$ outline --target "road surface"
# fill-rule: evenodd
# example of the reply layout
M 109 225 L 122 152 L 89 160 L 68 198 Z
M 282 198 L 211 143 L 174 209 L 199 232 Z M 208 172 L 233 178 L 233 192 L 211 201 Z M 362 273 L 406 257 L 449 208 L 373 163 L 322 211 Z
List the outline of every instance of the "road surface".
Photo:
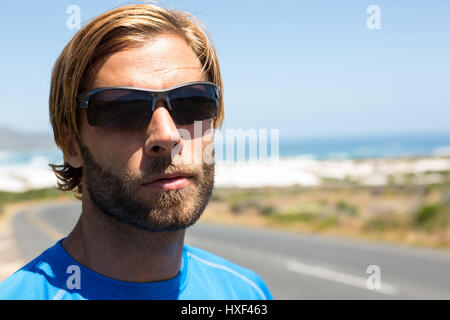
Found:
M 227 226 L 204 222 L 200 222 L 187 230 L 186 243 L 208 250 L 256 272 L 265 280 L 275 299 L 450 299 L 450 252 L 413 248 L 330 237 L 232 226 Z M 18 250 L 24 262 L 30 260 L 68 234 L 75 224 L 81 211 L 81 202 L 43 204 L 16 214 L 12 222 Z

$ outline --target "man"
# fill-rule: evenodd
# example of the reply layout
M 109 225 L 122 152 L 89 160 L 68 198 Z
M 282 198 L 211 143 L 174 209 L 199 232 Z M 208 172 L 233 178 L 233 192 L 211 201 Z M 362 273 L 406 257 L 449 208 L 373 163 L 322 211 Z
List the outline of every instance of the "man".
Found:
M 51 165 L 60 180 L 59 189 L 67 191 L 77 188 L 82 204 L 82 214 L 71 233 L 0 284 L 0 298 L 5 299 L 272 299 L 271 294 L 260 277 L 254 273 L 213 254 L 184 244 L 185 229 L 197 221 L 208 203 L 214 185 L 213 132 L 223 121 L 223 92 L 219 65 L 214 47 L 194 17 L 184 12 L 163 9 L 154 5 L 147 4 L 121 7 L 102 14 L 79 31 L 62 52 L 53 70 L 50 94 L 50 117 L 56 142 L 64 154 L 64 165 Z

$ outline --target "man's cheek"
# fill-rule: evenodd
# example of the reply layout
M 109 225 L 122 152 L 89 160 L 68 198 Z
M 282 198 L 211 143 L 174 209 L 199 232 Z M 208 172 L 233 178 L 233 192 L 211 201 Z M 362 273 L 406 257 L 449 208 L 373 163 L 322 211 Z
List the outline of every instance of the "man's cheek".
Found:
M 204 144 L 203 149 L 203 162 L 208 165 L 213 165 L 215 162 L 215 153 L 214 144 L 211 140 L 211 142 L 207 143 Z

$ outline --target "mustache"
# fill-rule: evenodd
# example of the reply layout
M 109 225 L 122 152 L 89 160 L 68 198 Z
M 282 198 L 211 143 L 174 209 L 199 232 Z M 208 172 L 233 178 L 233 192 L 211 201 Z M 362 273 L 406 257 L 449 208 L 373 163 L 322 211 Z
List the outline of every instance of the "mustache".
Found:
M 172 174 L 176 172 L 181 172 L 196 178 L 201 174 L 202 166 L 195 165 L 183 163 L 178 164 L 174 164 L 170 156 L 168 157 L 159 157 L 154 159 L 151 165 L 144 167 L 139 170 L 137 180 L 141 182 L 150 178 L 156 175 Z

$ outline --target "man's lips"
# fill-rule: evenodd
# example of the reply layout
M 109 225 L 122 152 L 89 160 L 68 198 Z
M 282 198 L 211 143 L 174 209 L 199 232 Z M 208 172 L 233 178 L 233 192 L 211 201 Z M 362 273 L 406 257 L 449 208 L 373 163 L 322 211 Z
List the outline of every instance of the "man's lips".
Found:
M 175 173 L 168 174 L 164 174 L 156 175 L 147 180 L 142 183 L 143 185 L 152 183 L 158 181 L 158 180 L 178 178 L 183 178 L 190 177 L 191 175 L 187 173 L 181 172 L 173 172 Z
M 179 172 L 178 173 L 158 175 L 141 184 L 142 186 L 149 189 L 158 190 L 170 190 L 179 189 L 188 186 L 192 181 L 192 176 L 188 174 Z

